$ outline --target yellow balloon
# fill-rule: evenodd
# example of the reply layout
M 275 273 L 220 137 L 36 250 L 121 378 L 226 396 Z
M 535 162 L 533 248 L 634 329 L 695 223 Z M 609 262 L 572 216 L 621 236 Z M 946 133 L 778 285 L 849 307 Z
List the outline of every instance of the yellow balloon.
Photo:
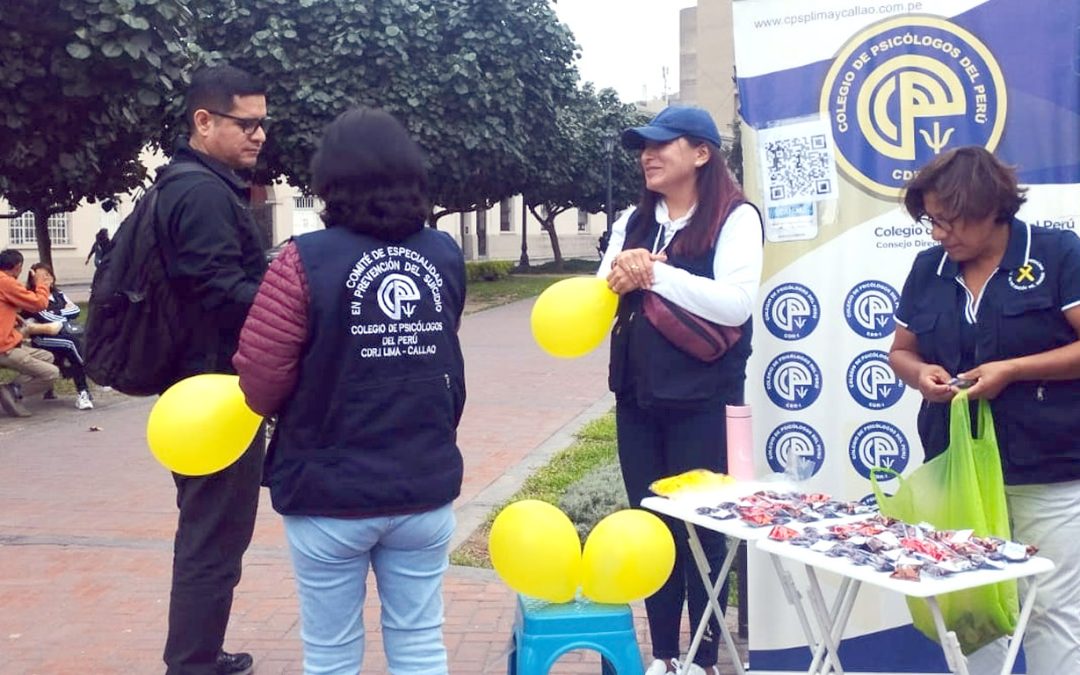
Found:
M 585 355 L 600 345 L 609 331 L 617 309 L 618 296 L 609 289 L 603 279 L 592 277 L 574 277 L 557 282 L 546 289 L 538 298 L 532 310 L 531 325 L 534 338 L 540 347 L 554 357 L 573 358 Z
M 675 545 L 671 532 L 662 520 L 654 514 L 642 510 L 626 509 L 607 516 L 594 527 L 586 540 L 582 561 L 582 592 L 588 599 L 600 603 L 626 603 L 650 596 L 664 584 L 670 575 L 675 561 Z
M 218 472 L 234 463 L 251 443 L 262 419 L 247 406 L 236 375 L 204 374 L 185 379 L 175 384 L 163 393 L 152 409 L 147 423 L 147 438 L 151 451 L 161 464 L 180 475 L 197 476 Z
M 581 563 L 581 547 L 579 537 L 570 519 L 555 506 L 538 500 L 520 500 L 502 509 L 493 522 L 489 537 L 489 551 L 493 566 L 505 583 L 519 593 L 553 602 L 566 602 L 573 599 L 579 584 Z

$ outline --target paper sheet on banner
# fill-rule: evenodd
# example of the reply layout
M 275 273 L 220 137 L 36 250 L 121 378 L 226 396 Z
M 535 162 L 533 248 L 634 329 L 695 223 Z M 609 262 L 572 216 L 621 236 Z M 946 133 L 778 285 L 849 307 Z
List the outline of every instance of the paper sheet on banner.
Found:
M 838 197 L 838 189 L 835 153 L 830 130 L 826 121 L 818 119 L 774 126 L 758 131 L 758 144 L 763 183 L 767 207 L 834 199 Z

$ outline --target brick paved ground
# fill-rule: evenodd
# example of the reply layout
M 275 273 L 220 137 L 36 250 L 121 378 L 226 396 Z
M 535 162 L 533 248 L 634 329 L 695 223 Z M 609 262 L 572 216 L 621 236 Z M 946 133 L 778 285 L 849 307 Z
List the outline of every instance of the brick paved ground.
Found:
M 35 417 L 24 420 L 0 418 L 0 675 L 161 673 L 160 655 L 166 619 L 172 537 L 176 519 L 172 480 L 146 451 L 143 430 L 151 402 L 99 392 L 95 411 L 78 412 L 69 400 L 32 402 Z M 492 504 L 507 496 L 534 467 L 570 441 L 573 430 L 611 406 L 605 392 L 606 350 L 575 361 L 553 360 L 538 351 L 528 333 L 528 301 L 468 316 L 461 331 L 468 372 L 469 401 L 460 432 L 467 477 L 457 507 L 460 542 Z M 227 640 L 227 648 L 254 652 L 259 675 L 301 672 L 296 599 L 279 519 L 264 496 L 254 540 L 247 556 Z M 507 640 L 513 617 L 513 596 L 490 571 L 452 567 L 446 578 L 446 638 L 453 674 L 504 673 Z M 364 673 L 385 673 L 375 602 L 370 602 L 365 617 L 369 632 Z M 573 652 L 562 659 L 551 673 L 598 673 L 596 656 Z M 641 607 L 636 608 L 640 644 L 648 649 Z

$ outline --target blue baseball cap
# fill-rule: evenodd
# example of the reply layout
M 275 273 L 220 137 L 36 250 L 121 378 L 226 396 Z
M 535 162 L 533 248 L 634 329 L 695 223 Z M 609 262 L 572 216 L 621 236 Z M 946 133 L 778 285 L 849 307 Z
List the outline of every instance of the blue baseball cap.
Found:
M 652 141 L 664 143 L 686 136 L 707 141 L 717 146 L 721 146 L 720 134 L 710 114 L 703 109 L 689 106 L 670 106 L 662 111 L 645 126 L 625 129 L 622 133 L 621 140 L 623 147 L 629 150 L 637 150 L 643 148 L 647 141 Z

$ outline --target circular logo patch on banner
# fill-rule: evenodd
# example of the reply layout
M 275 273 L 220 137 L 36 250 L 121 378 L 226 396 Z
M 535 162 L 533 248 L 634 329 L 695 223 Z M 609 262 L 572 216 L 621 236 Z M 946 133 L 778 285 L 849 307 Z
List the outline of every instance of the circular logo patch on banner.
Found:
M 878 507 L 878 501 L 876 495 L 872 493 L 865 495 L 861 500 L 860 498 L 859 503 L 865 506 L 872 507 Z M 886 497 L 890 497 L 894 494 L 883 491 L 883 495 Z
M 899 303 L 899 295 L 891 286 L 881 281 L 867 280 L 856 285 L 846 296 L 844 304 L 844 315 L 849 326 L 860 336 L 871 339 L 878 339 L 892 334 L 895 329 L 894 313 Z
M 853 435 L 849 443 L 849 458 L 855 470 L 865 478 L 869 479 L 872 471 L 876 474 L 877 480 L 886 481 L 896 477 L 891 473 L 874 470 L 881 468 L 888 469 L 902 474 L 908 463 L 910 454 L 907 439 L 899 428 L 887 422 L 873 421 L 860 426 Z
M 819 304 L 816 296 L 808 287 L 795 283 L 785 283 L 776 287 L 767 295 L 763 307 L 763 320 L 769 332 L 778 338 L 790 341 L 801 339 L 812 333 L 818 324 L 820 316 Z
M 848 391 L 857 403 L 866 408 L 873 410 L 880 410 L 892 406 L 901 399 L 905 390 L 905 385 L 895 374 L 889 364 L 887 353 L 877 350 L 870 350 L 858 355 L 848 367 L 846 379 Z
M 1006 119 L 1007 95 L 1003 73 L 991 50 L 972 33 L 942 17 L 907 15 L 878 22 L 857 33 L 840 49 L 825 79 L 820 98 L 820 113 L 829 119 L 836 146 L 838 168 L 855 184 L 880 197 L 894 199 L 915 171 L 948 148 L 978 144 L 993 152 L 1001 138 Z
M 801 410 L 812 404 L 818 397 L 821 391 L 821 371 L 817 364 L 807 355 L 797 352 L 785 352 L 773 359 L 767 367 L 764 377 L 764 385 L 769 398 L 778 406 L 787 410 Z
M 795 473 L 800 478 L 807 478 L 818 473 L 824 463 L 825 457 L 824 445 L 820 436 L 812 427 L 800 422 L 789 422 L 776 427 L 768 437 L 766 445 L 766 457 L 769 465 L 775 473 L 784 473 L 796 462 Z

